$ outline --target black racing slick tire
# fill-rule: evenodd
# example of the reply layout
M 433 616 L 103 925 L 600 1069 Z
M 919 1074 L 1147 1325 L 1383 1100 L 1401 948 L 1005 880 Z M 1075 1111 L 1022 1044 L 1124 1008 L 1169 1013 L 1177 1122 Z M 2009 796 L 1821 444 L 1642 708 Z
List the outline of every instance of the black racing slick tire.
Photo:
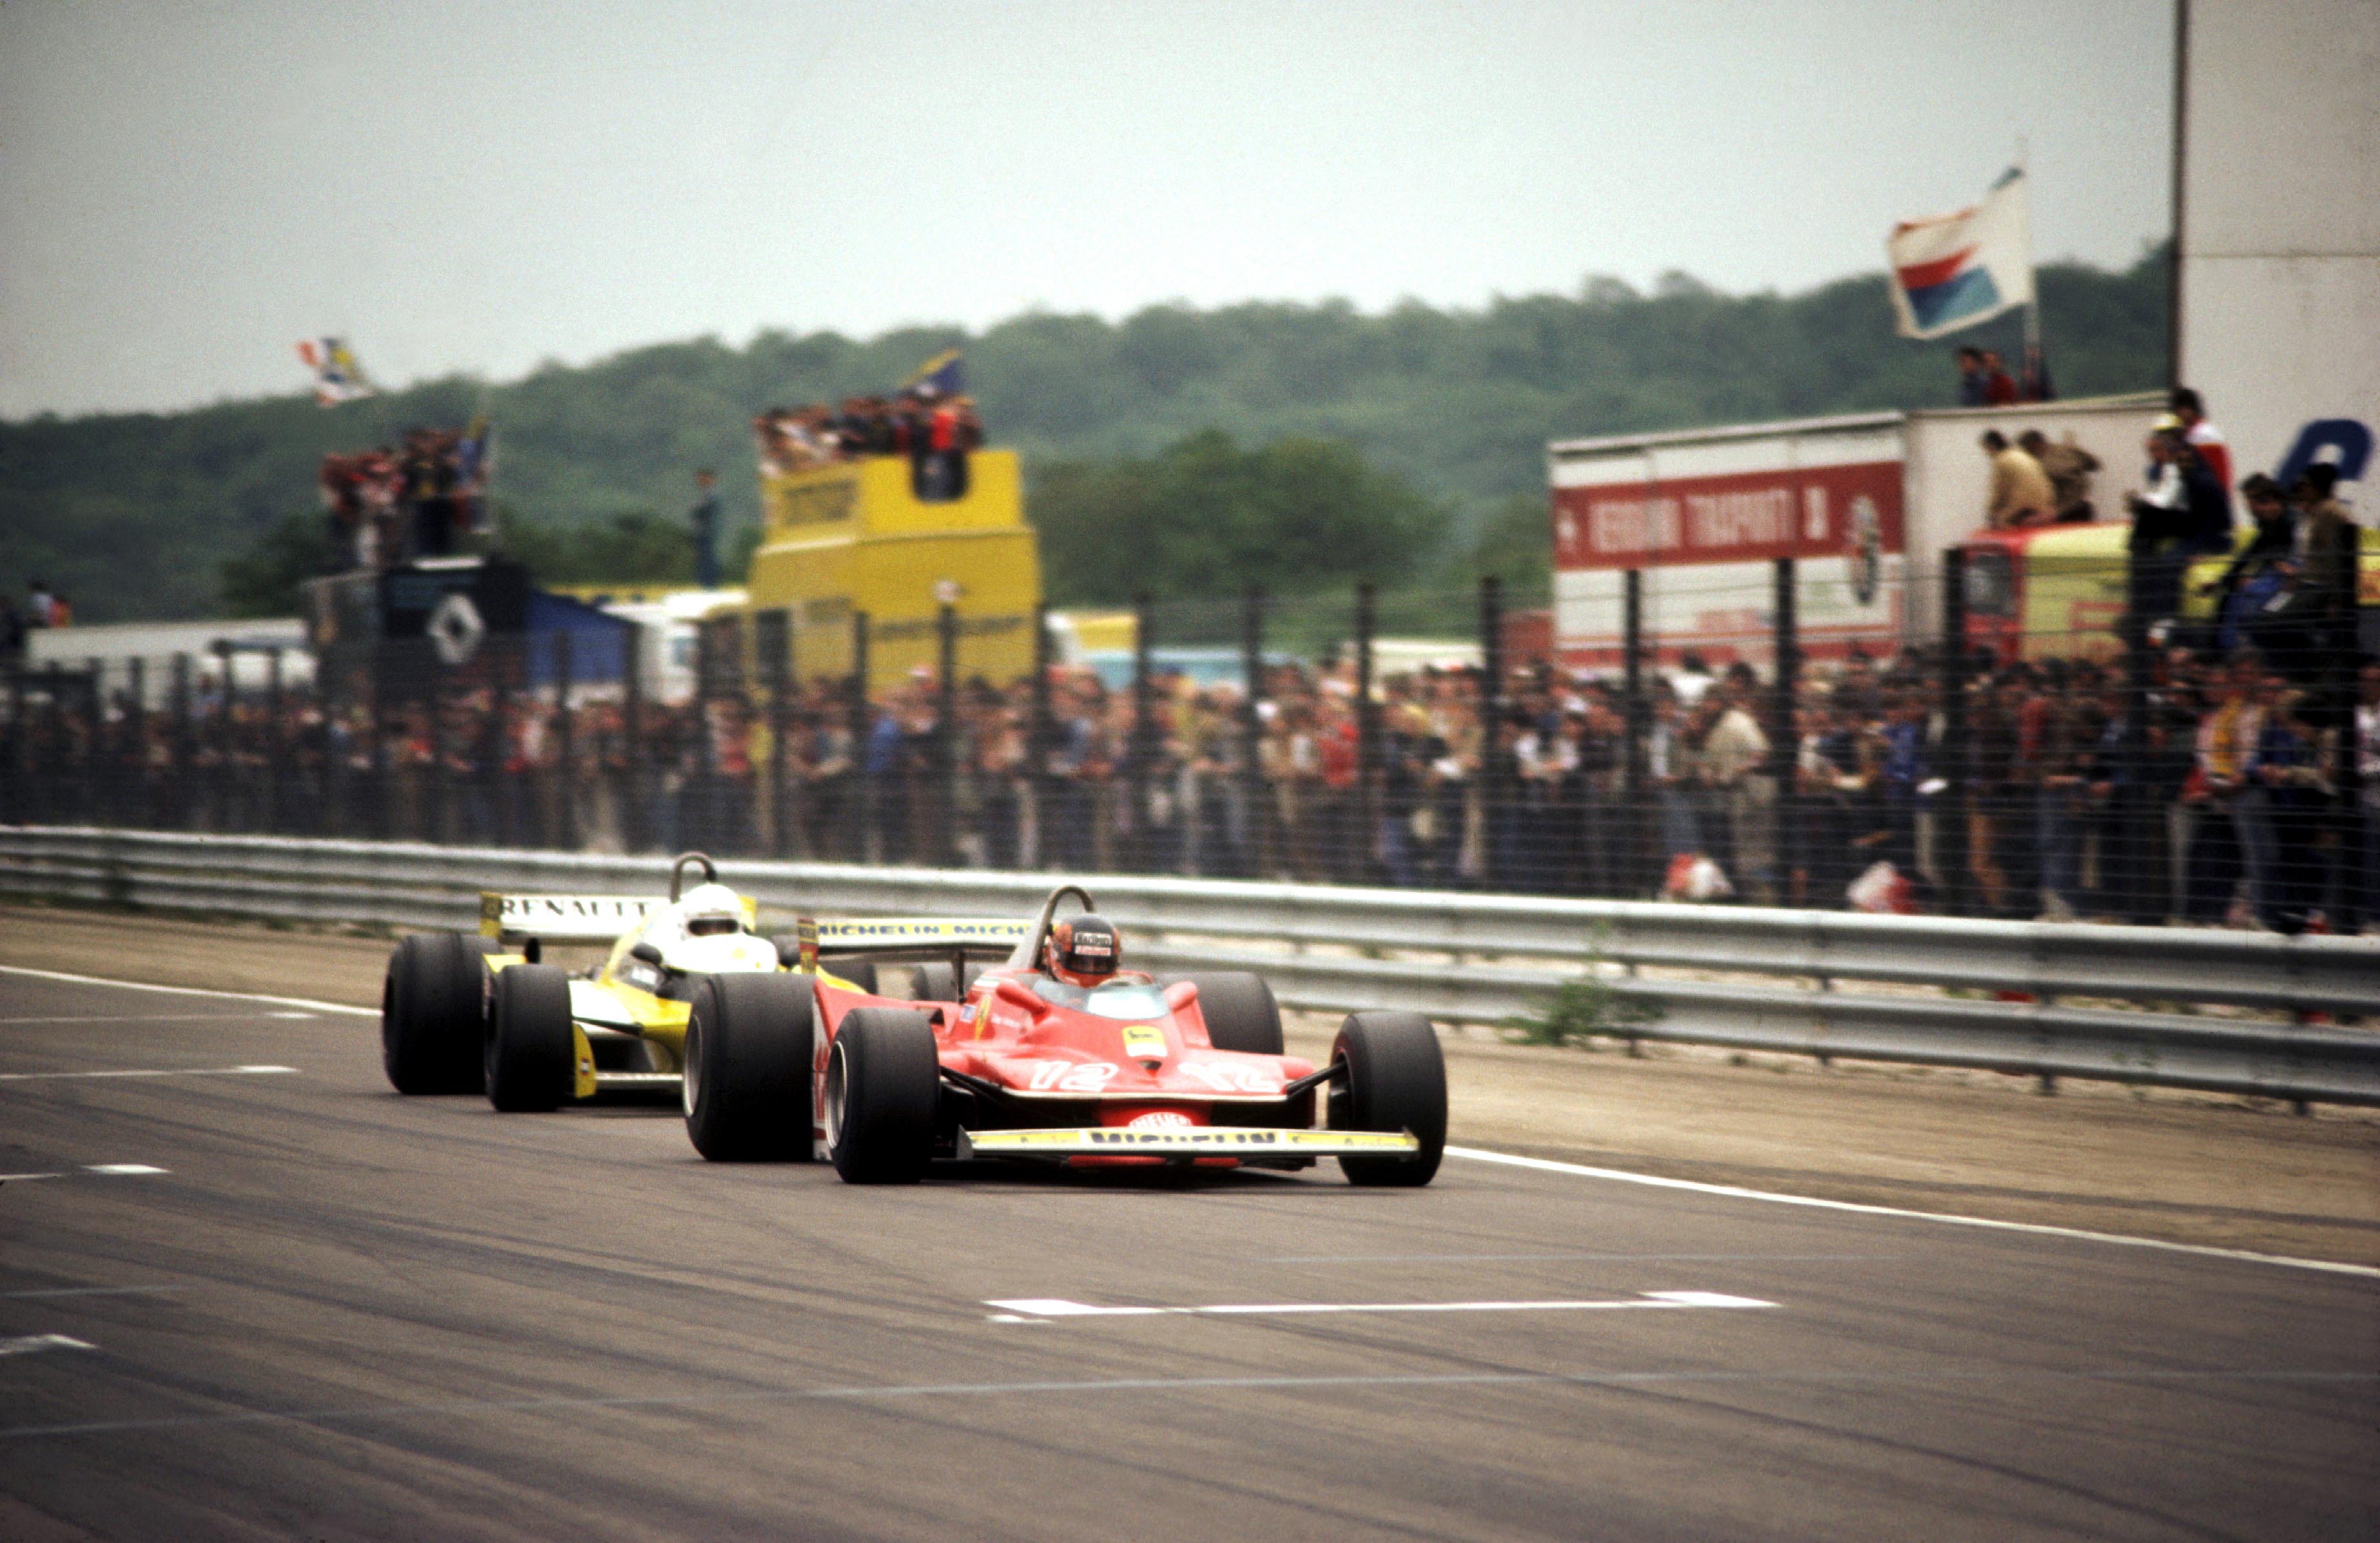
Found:
M 1351 1185 L 1416 1187 L 1430 1183 L 1441 1161 L 1447 1125 L 1447 1089 L 1442 1052 L 1431 1023 L 1417 1014 L 1371 1011 L 1347 1016 L 1333 1046 L 1331 1060 L 1338 1074 L 1332 1080 L 1327 1104 L 1331 1129 L 1411 1133 L 1421 1143 L 1418 1154 L 1411 1159 L 1342 1156 L 1338 1160 Z
M 682 1105 L 688 1136 L 701 1156 L 711 1161 L 808 1161 L 812 1156 L 811 1083 L 816 1018 L 813 978 L 800 975 L 720 974 L 703 980 L 691 1005 L 683 1059 Z
M 1208 972 L 1182 978 L 1197 986 L 1199 1007 L 1214 1050 L 1279 1056 L 1284 1053 L 1281 1012 L 1268 983 L 1259 975 L 1245 972 Z
M 488 984 L 482 956 L 492 946 L 487 940 L 454 932 L 408 934 L 391 954 L 384 979 L 382 1015 L 384 1068 L 390 1083 L 401 1094 L 417 1095 L 478 1092 L 481 1085 L 481 1041 L 487 1008 Z
M 951 964 L 943 962 L 930 962 L 912 966 L 909 978 L 912 999 L 919 1002 L 953 1002 L 961 1000 L 967 990 L 982 973 L 981 965 L 968 964 L 963 976 L 955 974 Z
M 575 1086 L 574 1042 L 568 977 L 559 966 L 524 964 L 507 967 L 495 975 L 492 1004 L 485 1038 L 485 1088 L 492 1106 L 503 1112 L 551 1112 L 571 1094 Z
M 939 1061 L 929 1016 L 922 1013 L 892 1009 L 854 1009 L 839 1024 L 830 1053 L 823 1094 L 829 1152 L 842 1179 L 854 1184 L 913 1183 L 924 1177 L 932 1155 L 940 1083 Z

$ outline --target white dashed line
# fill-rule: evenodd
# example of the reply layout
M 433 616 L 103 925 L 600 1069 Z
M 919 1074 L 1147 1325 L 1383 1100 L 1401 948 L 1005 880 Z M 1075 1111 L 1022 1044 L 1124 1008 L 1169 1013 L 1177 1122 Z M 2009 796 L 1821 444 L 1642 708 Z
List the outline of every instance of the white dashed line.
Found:
M 216 1022 L 235 1025 L 247 1021 L 244 1015 L 231 1013 L 198 1014 L 30 1016 L 0 1018 L 0 1028 L 25 1026 L 77 1026 L 199 1022 Z M 270 1017 L 311 1017 L 310 1014 L 266 1014 Z
M 298 1068 L 274 1064 L 250 1064 L 227 1067 L 164 1069 L 139 1069 L 30 1073 L 0 1073 L 0 1082 L 17 1082 L 44 1080 L 149 1078 L 192 1075 L 292 1075 L 298 1073 Z
M 83 1164 L 84 1171 L 91 1173 L 111 1176 L 159 1175 L 168 1173 L 168 1170 L 156 1166 L 140 1163 Z
M 1716 1308 L 1772 1308 L 1778 1304 L 1758 1299 L 1699 1291 L 1645 1292 L 1635 1299 L 1477 1301 L 1435 1303 L 1280 1304 L 1099 1306 L 1061 1299 L 991 1299 L 983 1305 L 1004 1310 L 990 1318 L 994 1323 L 1021 1323 L 1091 1317 L 1212 1316 L 1263 1316 L 1328 1314 L 1523 1312 Z
M 0 1339 L 0 1357 L 59 1349 L 96 1350 L 96 1345 L 64 1334 L 49 1333 L 37 1335 Z

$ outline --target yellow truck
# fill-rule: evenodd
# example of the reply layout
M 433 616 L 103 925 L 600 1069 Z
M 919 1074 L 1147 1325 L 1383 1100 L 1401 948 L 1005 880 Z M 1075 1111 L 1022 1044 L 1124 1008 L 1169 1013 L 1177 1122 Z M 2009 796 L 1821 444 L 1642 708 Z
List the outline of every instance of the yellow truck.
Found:
M 945 600 L 956 607 L 959 674 L 1004 683 L 1030 674 L 1035 659 L 1034 627 L 1042 589 L 1035 533 L 1025 521 L 1018 459 L 1013 450 L 972 450 L 963 492 L 953 499 L 920 499 L 906 457 L 880 456 L 762 476 L 763 533 L 747 577 L 747 617 L 782 610 L 786 617 L 795 679 L 847 678 L 853 668 L 855 613 L 868 616 L 868 687 L 880 690 L 939 661 L 939 615 Z M 746 636 L 759 637 L 762 629 L 747 625 Z
M 2117 626 L 2128 604 L 2128 522 L 2090 522 L 1982 532 L 1963 543 L 1967 555 L 1967 638 L 2005 662 L 2058 657 L 2111 660 L 2123 651 Z M 2194 560 L 2185 577 L 2180 620 L 2198 633 L 2212 631 L 2217 603 L 2206 589 L 2227 567 L 2229 557 L 2214 555 Z M 2358 614 L 2367 635 L 2380 614 L 2380 530 L 2362 530 L 2358 578 Z M 2235 531 L 2234 551 L 2246 548 L 2254 531 L 2244 524 Z

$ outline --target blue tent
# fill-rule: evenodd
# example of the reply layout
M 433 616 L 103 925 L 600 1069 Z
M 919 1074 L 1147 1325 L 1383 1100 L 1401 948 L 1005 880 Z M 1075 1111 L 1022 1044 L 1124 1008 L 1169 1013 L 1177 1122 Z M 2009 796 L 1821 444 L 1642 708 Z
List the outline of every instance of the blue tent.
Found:
M 628 654 L 628 638 L 637 624 L 569 597 L 532 589 L 528 597 L 525 641 L 531 686 L 552 686 L 557 680 L 563 650 L 559 638 L 568 637 L 569 675 L 573 684 L 616 683 L 624 680 Z

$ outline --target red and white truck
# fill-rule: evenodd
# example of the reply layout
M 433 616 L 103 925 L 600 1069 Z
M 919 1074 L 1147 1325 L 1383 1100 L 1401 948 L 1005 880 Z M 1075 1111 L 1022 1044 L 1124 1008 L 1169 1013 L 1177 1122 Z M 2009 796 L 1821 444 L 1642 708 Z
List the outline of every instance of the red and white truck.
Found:
M 1766 664 L 1771 656 L 1775 558 L 1796 558 L 1797 636 L 1806 657 L 1840 656 L 1854 646 L 1882 655 L 1938 634 L 1940 554 L 1985 528 L 1992 471 L 1980 438 L 1994 428 L 2011 439 L 2033 428 L 2055 443 L 2070 439 L 2101 463 L 2090 492 L 2103 518 L 2122 516 L 2124 492 L 2143 483 L 2145 440 L 2164 404 L 2155 394 L 2003 407 L 1874 413 L 1681 431 L 1554 442 L 1547 449 L 1554 565 L 1553 644 L 1558 660 L 1573 667 L 1609 667 L 1621 660 L 1625 571 L 1640 569 L 1645 641 L 1665 660 L 1693 649 L 1715 664 L 1740 658 Z

